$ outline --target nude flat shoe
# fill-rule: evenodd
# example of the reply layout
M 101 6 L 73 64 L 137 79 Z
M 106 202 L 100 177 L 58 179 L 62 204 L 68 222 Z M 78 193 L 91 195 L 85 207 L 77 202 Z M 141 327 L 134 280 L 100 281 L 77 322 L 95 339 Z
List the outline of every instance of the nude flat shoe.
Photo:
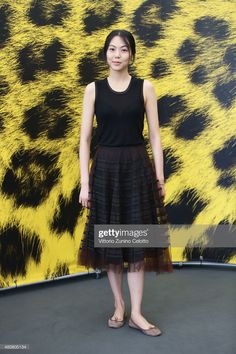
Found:
M 132 319 L 129 319 L 129 327 L 134 328 L 139 330 L 143 333 L 150 336 L 158 336 L 162 334 L 162 333 L 158 327 L 154 325 L 147 329 L 144 329 L 140 327 L 136 324 L 134 322 Z
M 127 317 L 127 313 L 125 310 L 124 315 L 124 316 L 122 320 L 119 320 L 117 316 L 114 319 L 110 318 L 114 316 L 111 316 L 108 320 L 108 326 L 111 328 L 118 328 L 122 327 L 125 323 Z

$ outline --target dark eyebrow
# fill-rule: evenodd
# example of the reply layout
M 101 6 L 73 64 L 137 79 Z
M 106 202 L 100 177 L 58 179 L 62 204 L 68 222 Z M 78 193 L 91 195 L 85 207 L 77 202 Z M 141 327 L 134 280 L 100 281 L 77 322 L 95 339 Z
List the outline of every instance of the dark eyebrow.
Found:
M 128 47 L 128 45 L 123 45 L 120 47 Z M 108 46 L 112 46 L 117 47 L 115 45 L 111 44 Z

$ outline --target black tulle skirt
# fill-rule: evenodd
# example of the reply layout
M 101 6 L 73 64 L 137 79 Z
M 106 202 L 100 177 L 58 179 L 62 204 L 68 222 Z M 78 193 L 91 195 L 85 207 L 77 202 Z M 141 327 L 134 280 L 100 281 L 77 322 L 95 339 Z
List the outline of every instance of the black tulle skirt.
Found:
M 90 268 L 103 270 L 121 272 L 127 265 L 127 272 L 133 272 L 142 269 L 146 271 L 154 271 L 158 274 L 164 272 L 173 272 L 170 249 L 168 248 L 145 248 L 135 247 L 126 248 L 94 247 L 94 224 L 164 224 L 168 223 L 168 219 L 164 203 L 158 192 L 154 164 L 149 156 L 145 145 L 140 145 L 112 147 L 98 145 L 95 152 L 89 175 L 90 203 L 90 208 L 87 209 L 87 218 L 78 254 L 78 264 Z

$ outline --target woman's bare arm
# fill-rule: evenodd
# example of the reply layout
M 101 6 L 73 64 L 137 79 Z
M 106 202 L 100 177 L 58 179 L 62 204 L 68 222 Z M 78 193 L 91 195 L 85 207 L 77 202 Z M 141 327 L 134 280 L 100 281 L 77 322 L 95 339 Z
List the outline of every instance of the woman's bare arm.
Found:
M 80 168 L 81 186 L 88 186 L 89 180 L 89 169 L 90 151 L 90 147 L 92 134 L 93 124 L 94 112 L 95 90 L 95 83 L 91 81 L 86 87 L 84 93 L 83 101 L 82 116 L 80 134 L 80 146 L 79 150 Z
M 157 103 L 157 98 L 154 87 L 150 81 L 144 79 L 144 95 L 146 99 L 145 106 L 146 114 L 147 118 L 149 138 L 153 154 L 154 162 L 155 164 L 156 176 L 159 181 L 162 182 L 164 181 L 163 162 L 163 153 L 160 135 L 159 120 L 158 116 Z

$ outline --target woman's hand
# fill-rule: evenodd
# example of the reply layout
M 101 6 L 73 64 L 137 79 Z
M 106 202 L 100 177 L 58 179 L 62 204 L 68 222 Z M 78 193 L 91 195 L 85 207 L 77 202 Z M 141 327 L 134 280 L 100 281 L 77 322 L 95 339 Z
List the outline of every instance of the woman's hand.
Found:
M 90 208 L 91 204 L 90 200 L 90 196 L 89 185 L 85 185 L 81 187 L 79 198 L 79 203 L 81 203 L 83 207 Z
M 157 182 L 157 187 L 160 198 L 162 198 L 164 200 L 166 194 L 165 191 L 164 182 L 159 182 L 157 179 L 156 184 Z

